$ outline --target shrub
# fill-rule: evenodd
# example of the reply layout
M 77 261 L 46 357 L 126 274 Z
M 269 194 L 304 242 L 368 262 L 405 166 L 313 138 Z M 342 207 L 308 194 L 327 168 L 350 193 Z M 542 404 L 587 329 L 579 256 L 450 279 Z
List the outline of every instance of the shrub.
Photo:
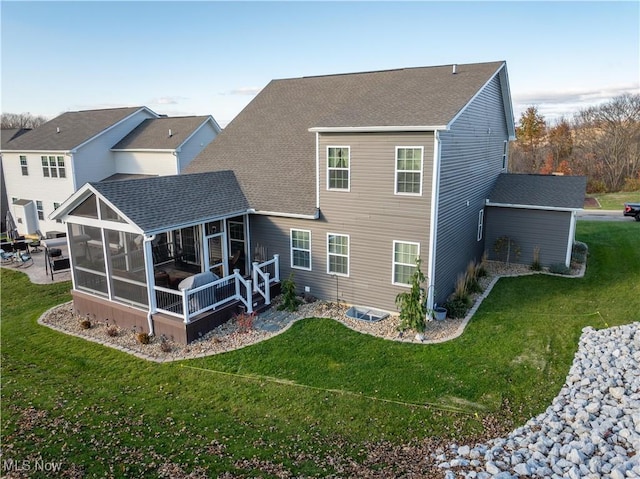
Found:
M 92 328 L 91 327 L 91 322 L 88 318 L 84 318 L 80 320 L 79 323 L 80 328 L 84 330 Z
M 445 303 L 444 307 L 448 310 L 447 311 L 448 316 L 455 319 L 460 318 L 464 318 L 467 312 L 471 306 L 471 302 L 470 298 L 458 297 L 454 295 Z
M 515 241 L 511 238 L 507 236 L 500 236 L 494 243 L 494 250 L 500 260 L 509 264 L 512 257 L 518 258 L 520 255 L 520 248 Z
M 296 292 L 296 286 L 293 278 L 293 274 L 291 274 L 290 277 L 282 282 L 282 304 L 278 308 L 278 310 L 286 310 L 292 312 L 297 311 L 298 306 L 301 304 L 301 300 L 297 297 Z
M 477 293 L 481 293 L 483 290 L 478 279 L 479 277 L 479 266 L 475 260 L 471 260 L 467 266 L 466 275 L 466 291 L 471 294 Z
M 591 179 L 587 181 L 586 194 L 592 194 L 605 193 L 607 192 L 607 188 L 604 182 L 600 180 Z
M 141 344 L 146 345 L 150 343 L 150 337 L 148 333 L 144 332 L 139 332 L 137 333 L 136 334 L 136 340 Z
M 486 263 L 488 259 L 488 255 L 486 251 L 485 251 L 482 256 L 480 263 L 477 266 L 476 272 L 477 278 L 487 277 L 488 273 Z
M 549 272 L 552 273 L 557 274 L 566 275 L 570 274 L 570 268 L 568 267 L 563 263 L 554 263 L 556 264 L 552 264 L 549 268 Z
M 420 268 L 421 262 L 420 257 L 416 261 L 416 269 L 411 278 L 411 287 L 409 291 L 402 292 L 397 295 L 395 301 L 400 310 L 400 324 L 397 328 L 401 331 L 408 329 L 414 330 L 420 333 L 424 332 L 426 325 L 425 323 L 427 311 L 426 302 L 427 301 L 426 292 L 422 286 L 426 279 Z
M 117 337 L 119 334 L 119 329 L 116 325 L 112 325 L 107 327 L 105 331 L 106 331 L 107 336 L 112 337 Z
M 237 325 L 238 329 L 240 333 L 246 333 L 250 331 L 253 327 L 253 325 L 256 314 L 255 312 L 250 313 L 243 312 L 234 315 L 234 319 Z
M 531 270 L 536 271 L 540 271 L 542 270 L 542 266 L 540 260 L 540 248 L 539 246 L 535 246 L 533 250 L 533 260 L 531 266 Z
M 586 255 L 588 251 L 588 247 L 586 243 L 577 241 L 573 244 L 572 251 L 577 253 L 581 253 Z
M 162 337 L 161 341 L 160 346 L 161 351 L 166 353 L 171 352 L 172 348 L 170 343 L 169 343 L 165 337 Z
M 625 181 L 622 187 L 622 191 L 625 192 L 634 192 L 640 190 L 640 173 L 638 177 L 639 178 L 634 178 L 630 177 L 625 179 Z

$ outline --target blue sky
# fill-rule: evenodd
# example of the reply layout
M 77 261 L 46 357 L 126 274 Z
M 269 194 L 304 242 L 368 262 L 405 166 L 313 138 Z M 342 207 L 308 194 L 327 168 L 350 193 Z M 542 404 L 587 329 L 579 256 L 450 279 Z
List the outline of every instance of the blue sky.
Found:
M 507 60 L 516 120 L 528 105 L 536 105 L 549 121 L 625 92 L 640 93 L 640 2 L 416 2 L 176 2 L 162 1 L 130 2 L 37 2 L 4 0 L 0 3 L 1 23 L 1 112 L 28 113 L 53 117 L 65 111 L 123 106 L 145 105 L 159 113 L 174 115 L 210 114 L 224 127 L 272 79 L 408 67 Z

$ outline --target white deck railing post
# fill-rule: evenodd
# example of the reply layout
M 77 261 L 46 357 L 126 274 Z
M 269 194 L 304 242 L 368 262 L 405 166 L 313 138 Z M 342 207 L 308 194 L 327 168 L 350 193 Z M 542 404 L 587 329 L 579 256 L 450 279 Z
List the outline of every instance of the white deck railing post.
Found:
M 240 270 L 236 268 L 236 269 L 233 270 L 234 278 L 235 276 L 235 281 L 236 299 L 239 299 L 243 297 L 241 294 L 240 287 L 240 280 L 242 279 L 239 273 Z
M 259 263 L 255 260 L 252 264 L 252 273 L 253 287 L 253 291 L 256 292 L 259 290 L 258 281 L 258 275 Z
M 247 298 L 246 296 L 247 304 L 247 312 L 252 314 L 253 310 L 252 289 L 251 286 L 252 281 L 248 280 L 247 283 Z
M 184 316 L 184 323 L 189 323 L 189 310 L 188 305 L 189 303 L 188 298 L 188 294 L 187 290 L 183 290 L 182 293 L 183 312 Z
M 270 274 L 267 272 L 264 277 L 265 277 L 265 293 L 264 291 L 265 303 L 266 305 L 270 305 L 270 284 L 269 280 Z
M 280 277 L 279 254 L 274 254 L 274 277 L 276 282 L 280 282 Z

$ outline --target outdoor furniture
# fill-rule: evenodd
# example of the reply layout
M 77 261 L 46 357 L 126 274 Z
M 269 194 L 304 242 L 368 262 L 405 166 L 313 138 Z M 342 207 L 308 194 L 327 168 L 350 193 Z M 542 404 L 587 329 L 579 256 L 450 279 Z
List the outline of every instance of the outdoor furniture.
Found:
M 41 240 L 44 239 L 41 232 L 37 229 L 36 233 L 38 237 L 37 239 L 32 239 L 31 243 L 30 244 L 31 248 L 31 252 L 39 252 L 43 250 L 39 249 L 40 245 L 41 247 Z
M 19 267 L 25 266 L 29 264 L 29 262 L 32 263 L 28 266 L 30 266 L 34 264 L 33 260 L 31 256 L 28 252 L 22 252 L 17 255 L 17 259 L 20 263 L 16 266 Z
M 3 249 L 0 249 L 0 254 L 2 262 L 3 263 L 9 263 L 14 261 L 15 259 L 15 254 L 12 252 L 7 252 Z

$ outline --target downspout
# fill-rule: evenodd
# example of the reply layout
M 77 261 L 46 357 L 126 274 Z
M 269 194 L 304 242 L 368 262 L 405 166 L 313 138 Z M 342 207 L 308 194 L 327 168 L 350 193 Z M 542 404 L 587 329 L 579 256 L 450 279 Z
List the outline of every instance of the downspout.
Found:
M 180 165 L 179 158 L 177 150 L 174 150 L 172 153 L 175 158 L 175 168 L 176 166 L 175 174 L 180 174 Z
M 434 156 L 433 161 L 432 184 L 431 188 L 432 192 L 430 217 L 429 238 L 429 248 L 428 255 L 429 269 L 428 278 L 429 284 L 427 288 L 427 306 L 430 311 L 434 307 L 435 283 L 436 247 L 439 199 L 440 174 L 441 144 L 439 134 L 439 130 L 434 130 Z
M 320 180 L 319 176 L 320 174 L 320 169 L 319 164 L 320 166 L 319 149 L 319 134 L 320 133 L 316 132 L 316 159 L 315 157 L 316 163 L 316 211 L 319 212 L 320 206 Z
M 575 240 L 576 221 L 577 215 L 577 211 L 575 210 L 571 212 L 570 230 L 569 232 L 568 239 L 567 250 L 565 258 L 565 266 L 569 267 L 570 265 L 573 247 Z
M 153 271 L 153 257 L 151 243 L 155 238 L 156 234 L 150 236 L 144 235 L 143 243 L 145 263 L 145 270 L 147 278 L 148 304 L 148 309 L 147 318 L 149 329 L 149 334 L 154 336 L 154 327 L 152 315 L 156 310 L 156 301 L 154 289 L 155 285 L 155 281 Z
M 72 193 L 76 191 L 78 189 L 75 168 L 74 159 L 74 155 L 72 151 L 70 151 L 65 154 L 69 156 L 70 176 L 72 180 Z

